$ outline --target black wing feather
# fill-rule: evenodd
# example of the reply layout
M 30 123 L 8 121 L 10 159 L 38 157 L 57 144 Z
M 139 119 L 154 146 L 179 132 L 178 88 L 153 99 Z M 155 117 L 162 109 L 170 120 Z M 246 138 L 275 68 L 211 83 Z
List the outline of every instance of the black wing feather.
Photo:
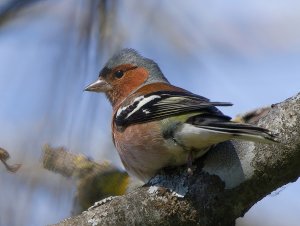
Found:
M 214 106 L 232 106 L 232 104 L 227 102 L 211 102 L 206 98 L 201 96 L 186 92 L 170 91 L 158 91 L 144 96 L 136 99 L 130 104 L 126 106 L 121 107 L 117 112 L 115 116 L 115 122 L 117 126 L 125 126 L 157 120 L 163 119 L 169 117 L 187 113 L 195 112 L 199 112 L 203 113 L 208 112 L 213 113 L 219 115 L 223 114 Z

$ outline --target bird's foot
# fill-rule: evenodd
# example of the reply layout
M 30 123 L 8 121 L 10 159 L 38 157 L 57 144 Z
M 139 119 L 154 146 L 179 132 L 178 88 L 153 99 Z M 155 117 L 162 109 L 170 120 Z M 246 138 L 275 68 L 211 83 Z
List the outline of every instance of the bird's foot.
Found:
M 193 175 L 193 163 L 192 165 L 193 161 L 193 154 L 191 150 L 188 155 L 187 164 L 187 169 L 188 175 L 191 175 L 189 176 Z

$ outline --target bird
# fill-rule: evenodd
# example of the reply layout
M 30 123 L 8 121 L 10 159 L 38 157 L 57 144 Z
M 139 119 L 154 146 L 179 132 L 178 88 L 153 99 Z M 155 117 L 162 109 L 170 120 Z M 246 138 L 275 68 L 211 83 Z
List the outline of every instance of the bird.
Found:
M 231 117 L 225 115 L 216 107 L 233 106 L 231 102 L 216 102 L 171 84 L 167 79 L 156 62 L 139 54 L 135 49 L 125 48 L 116 53 L 109 59 L 100 72 L 97 80 L 86 87 L 84 91 L 101 92 L 105 94 L 112 106 L 113 111 L 111 124 L 112 132 L 112 139 L 125 168 L 130 175 L 136 177 L 144 182 L 148 182 L 162 168 L 187 164 L 189 173 L 193 161 L 208 152 L 216 144 L 233 139 L 267 143 L 276 143 L 275 137 L 268 129 L 248 124 L 231 121 Z

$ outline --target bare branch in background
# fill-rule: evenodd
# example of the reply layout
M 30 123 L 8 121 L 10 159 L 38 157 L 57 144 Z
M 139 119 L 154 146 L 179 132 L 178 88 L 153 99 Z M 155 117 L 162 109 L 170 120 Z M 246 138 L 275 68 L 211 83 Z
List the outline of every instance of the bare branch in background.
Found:
M 233 121 L 239 122 L 242 123 L 257 124 L 259 120 L 267 115 L 271 109 L 271 107 L 263 107 L 241 114 L 237 115 L 234 119 Z
M 4 165 L 6 169 L 10 172 L 14 173 L 18 171 L 21 166 L 21 164 L 17 164 L 11 165 L 8 164 L 7 161 L 10 157 L 9 153 L 4 149 L 0 147 L 0 160 Z
M 20 11 L 29 6 L 40 1 L 44 1 L 42 0 L 11 0 L 4 3 L 0 4 L 0 26 L 10 21 L 17 16 Z
M 83 155 L 69 152 L 63 147 L 54 148 L 45 144 L 43 152 L 42 160 L 44 168 L 67 177 L 71 177 L 76 180 L 77 187 L 77 191 L 73 205 L 72 215 L 75 215 L 80 213 L 85 210 L 99 200 L 111 196 L 124 195 L 128 187 L 130 181 L 127 173 L 118 169 L 107 162 L 97 163 Z

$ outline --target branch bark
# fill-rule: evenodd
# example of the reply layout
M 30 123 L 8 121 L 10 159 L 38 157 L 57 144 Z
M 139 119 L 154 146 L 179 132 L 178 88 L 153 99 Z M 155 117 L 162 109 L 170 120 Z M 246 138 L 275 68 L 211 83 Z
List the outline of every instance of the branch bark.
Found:
M 299 94 L 281 103 L 273 105 L 268 114 L 259 120 L 258 125 L 269 129 L 278 135 L 281 144 L 264 144 L 240 141 L 231 141 L 222 143 L 213 148 L 206 156 L 197 160 L 195 164 L 196 168 L 193 175 L 187 175 L 185 166 L 169 169 L 164 169 L 145 186 L 138 188 L 126 195 L 116 197 L 103 200 L 93 207 L 78 216 L 67 219 L 55 225 L 61 226 L 70 225 L 189 225 L 204 225 L 208 226 L 225 225 L 234 225 L 236 218 L 243 216 L 254 204 L 273 191 L 286 184 L 295 181 L 300 174 L 300 94 Z

